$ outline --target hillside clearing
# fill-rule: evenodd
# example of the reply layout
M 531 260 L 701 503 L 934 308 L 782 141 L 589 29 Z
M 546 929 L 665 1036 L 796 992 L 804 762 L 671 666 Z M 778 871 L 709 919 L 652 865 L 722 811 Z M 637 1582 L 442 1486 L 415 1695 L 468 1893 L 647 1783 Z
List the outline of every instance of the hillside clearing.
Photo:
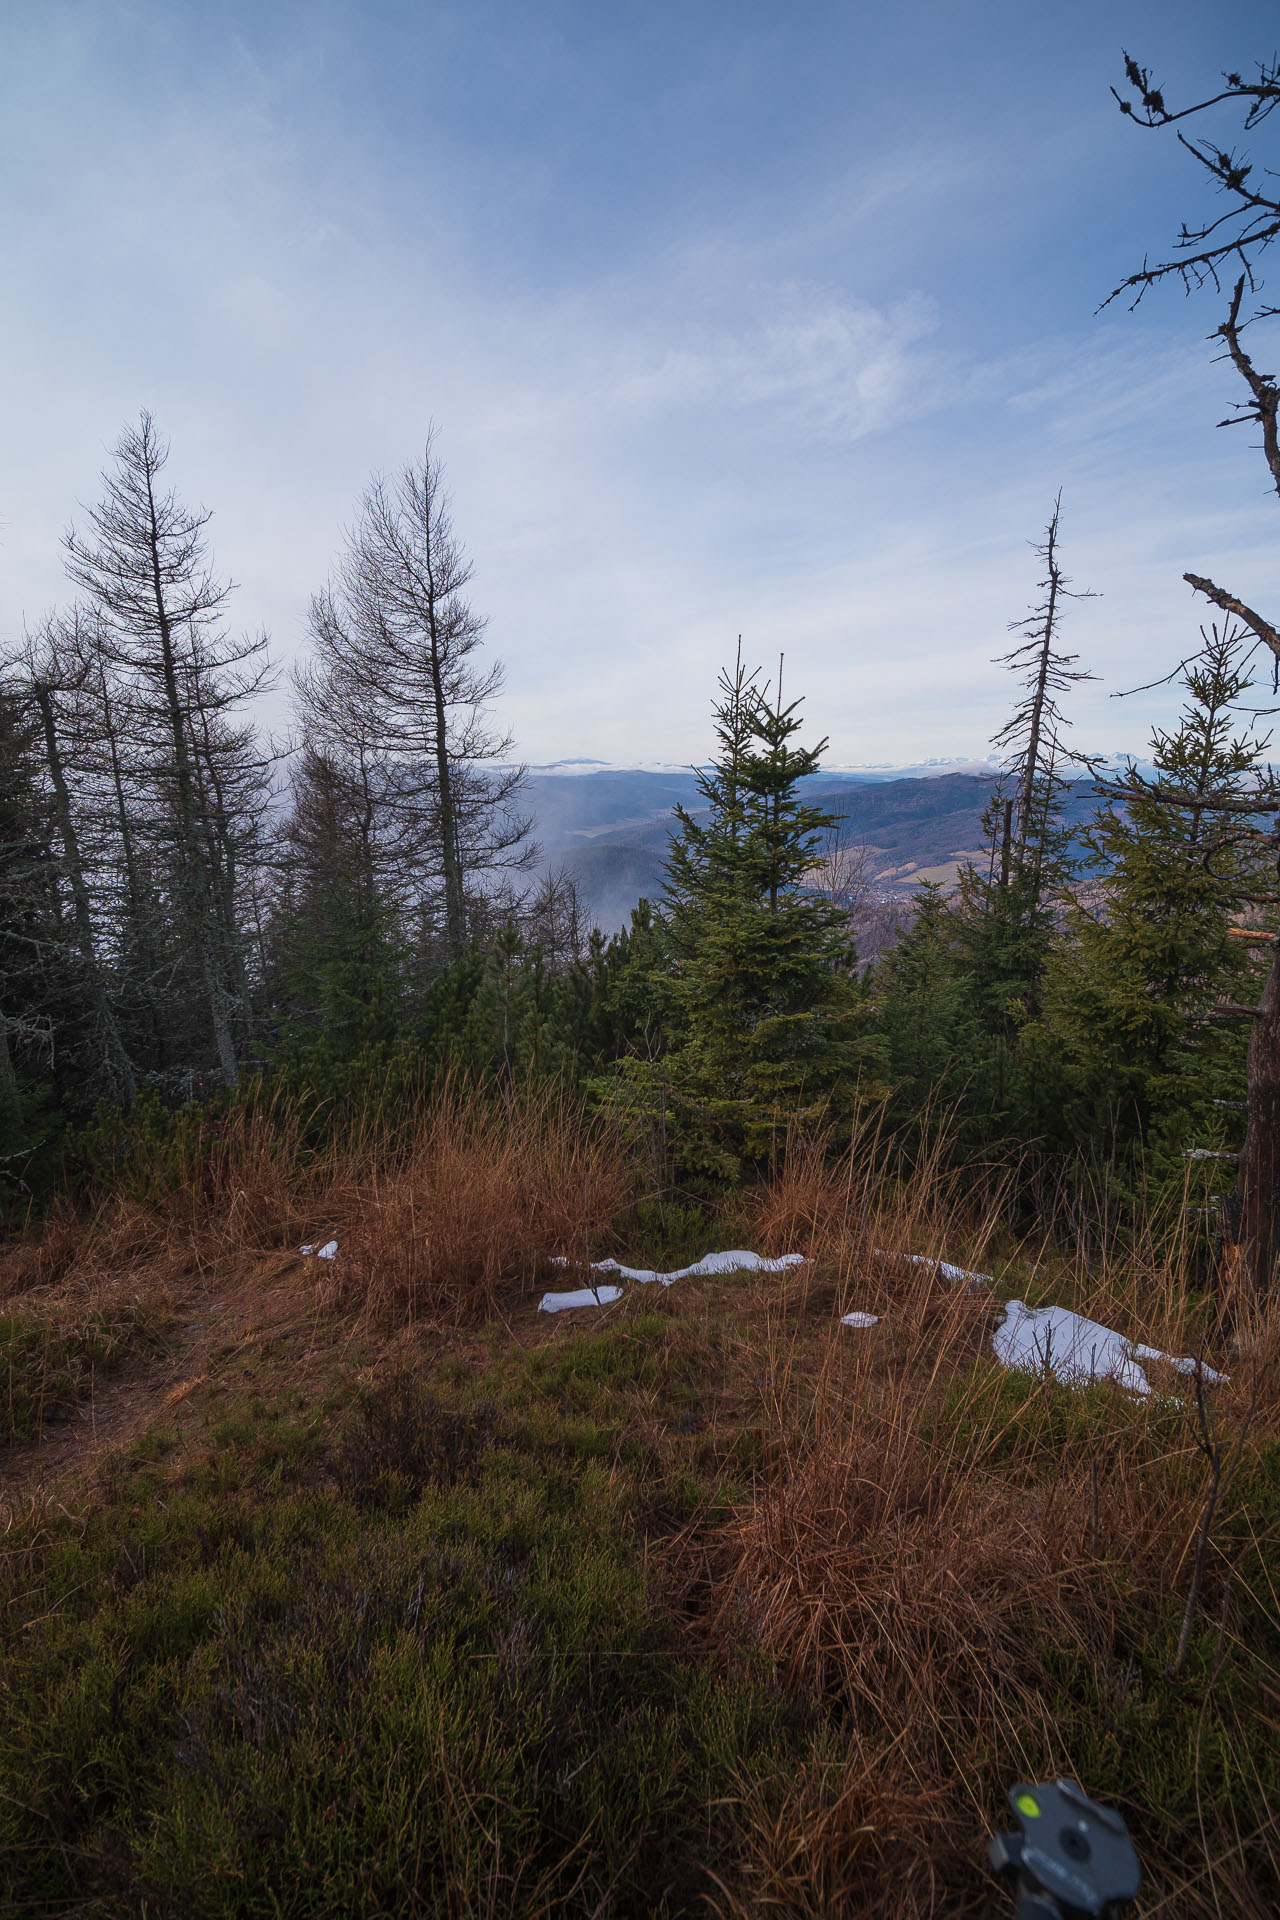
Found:
M 54 1915 L 960 1914 L 993 1910 L 982 1850 L 1010 1778 L 1068 1772 L 1125 1811 L 1149 1872 L 1141 1913 L 1264 1915 L 1280 1890 L 1269 1807 L 1277 1804 L 1276 1528 L 1280 1489 L 1271 1332 L 1256 1329 L 1262 1386 L 1218 1388 L 1213 1413 L 1228 1434 L 1248 1423 L 1241 1467 L 1218 1517 L 1188 1665 L 1170 1680 L 1206 1480 L 1192 1406 L 1169 1391 L 1139 1402 L 1103 1383 L 1080 1392 L 998 1368 L 989 1345 L 1008 1295 L 1066 1288 L 1098 1312 L 1086 1275 L 1011 1262 L 971 1225 L 946 1250 L 998 1274 L 989 1293 L 938 1284 L 933 1266 L 873 1257 L 925 1231 L 919 1213 L 855 1230 L 801 1168 L 760 1197 L 755 1215 L 766 1246 L 796 1235 L 799 1209 L 815 1259 L 786 1273 L 695 1274 L 575 1313 L 539 1314 L 537 1280 L 498 1285 L 483 1319 L 389 1318 L 334 1303 L 331 1274 L 295 1253 L 239 1250 L 98 1276 L 98 1305 L 145 1302 L 147 1331 L 80 1400 L 9 1450 L 0 1807 L 10 1911 Z M 24 1288 L 8 1311 L 65 1325 L 83 1280 Z M 687 1237 L 643 1249 L 659 1268 L 689 1263 Z M 1111 1274 L 1111 1314 L 1132 1313 L 1134 1275 Z M 1192 1350 L 1155 1308 L 1148 1274 L 1150 1333 Z

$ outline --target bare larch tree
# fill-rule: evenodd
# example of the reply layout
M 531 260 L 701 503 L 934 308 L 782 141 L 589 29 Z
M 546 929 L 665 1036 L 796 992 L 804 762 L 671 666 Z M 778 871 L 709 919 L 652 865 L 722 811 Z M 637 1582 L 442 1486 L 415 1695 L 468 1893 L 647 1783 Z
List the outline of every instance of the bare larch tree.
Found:
M 121 1033 L 103 965 L 99 927 L 95 923 L 88 866 L 83 853 L 71 787 L 78 751 L 83 745 L 84 694 L 91 666 L 75 643 L 75 624 L 50 619 L 34 634 L 28 634 L 22 657 L 24 691 L 37 713 L 61 854 L 61 875 L 70 899 L 80 964 L 95 1018 L 104 1095 L 119 1104 L 130 1105 L 137 1090 L 137 1076 Z
M 525 869 L 535 855 L 527 840 L 531 822 L 516 807 L 524 769 L 502 765 L 513 743 L 489 723 L 489 707 L 503 684 L 500 663 L 481 664 L 478 654 L 486 624 L 463 597 L 473 569 L 453 530 L 451 506 L 430 434 L 421 458 L 406 465 L 392 482 L 377 476 L 366 490 L 333 583 L 312 602 L 310 626 L 320 675 L 312 688 L 334 711 L 359 715 L 359 730 L 376 748 L 384 768 L 381 804 L 405 842 L 432 856 L 439 870 L 445 955 L 456 959 L 468 941 L 468 894 L 504 871 Z
M 100 502 L 87 512 L 88 532 L 70 531 L 64 540 L 68 576 L 84 591 L 101 625 L 103 659 L 125 689 L 134 762 L 161 804 L 170 834 L 177 918 L 200 977 L 220 1077 L 233 1085 L 240 1068 L 247 1017 L 240 938 L 234 914 L 233 819 L 242 827 L 253 779 L 251 735 L 238 715 L 266 682 L 265 637 L 232 638 L 224 625 L 231 585 L 210 570 L 205 539 L 208 512 L 191 512 L 160 484 L 169 449 L 145 410 L 138 425 L 122 432 Z

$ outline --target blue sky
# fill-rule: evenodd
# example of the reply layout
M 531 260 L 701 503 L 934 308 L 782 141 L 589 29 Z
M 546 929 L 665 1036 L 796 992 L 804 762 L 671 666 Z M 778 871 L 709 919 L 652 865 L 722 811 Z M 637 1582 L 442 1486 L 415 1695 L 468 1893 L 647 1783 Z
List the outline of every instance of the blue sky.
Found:
M 1178 96 L 1275 50 L 1273 6 L 1156 3 L 728 4 L 728 0 L 433 4 L 1 1 L 0 42 L 5 459 L 0 467 L 0 640 L 65 596 L 57 543 L 123 422 L 148 405 L 173 442 L 172 478 L 211 510 L 216 559 L 237 581 L 236 622 L 268 629 L 282 661 L 304 645 L 305 612 L 370 472 L 412 457 L 434 418 L 492 647 L 508 667 L 504 714 L 529 760 L 685 761 L 705 753 L 714 674 L 741 632 L 751 659 L 788 658 L 787 676 L 840 765 L 983 754 L 1010 695 L 993 658 L 1034 591 L 1033 541 L 1062 487 L 1064 559 L 1077 584 L 1103 596 L 1071 610 L 1068 641 L 1100 679 L 1073 702 L 1082 746 L 1139 749 L 1172 696 L 1109 697 L 1171 666 L 1192 644 L 1200 615 L 1181 573 L 1205 571 L 1264 608 L 1280 598 L 1280 516 L 1247 433 L 1214 433 L 1235 391 L 1207 342 L 1221 303 L 1171 292 L 1095 314 L 1111 285 L 1209 203 L 1170 141 L 1126 125 L 1108 94 L 1126 45 Z

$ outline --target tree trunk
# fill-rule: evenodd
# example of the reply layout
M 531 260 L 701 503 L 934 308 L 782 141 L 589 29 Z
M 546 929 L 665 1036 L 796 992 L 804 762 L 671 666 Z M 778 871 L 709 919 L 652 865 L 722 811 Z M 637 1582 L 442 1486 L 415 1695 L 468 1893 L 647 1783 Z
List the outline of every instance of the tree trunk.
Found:
M 1005 889 L 1009 887 L 1011 862 L 1011 829 L 1013 809 L 1013 800 L 1006 800 L 1003 809 L 1001 836 L 1000 867 L 1000 888 Z
M 1245 1143 L 1238 1162 L 1237 1183 L 1228 1214 L 1241 1248 L 1240 1264 L 1260 1296 L 1269 1293 L 1280 1248 L 1280 948 L 1275 954 L 1255 1015 L 1248 1052 L 1247 1077 L 1248 1118 Z
M 37 682 L 32 690 L 41 716 L 47 760 L 54 791 L 54 809 L 63 846 L 65 869 L 72 899 L 78 949 L 100 1032 L 108 1083 L 126 1105 L 133 1103 L 137 1082 L 106 992 L 98 962 L 90 907 L 55 722 L 50 686 Z
M 2 1011 L 0 1011 L 0 1152 L 10 1154 L 21 1150 L 22 1102 L 8 1041 L 8 1026 Z
M 448 709 L 443 681 L 440 638 L 433 604 L 430 613 L 429 639 L 430 669 L 434 707 L 433 726 L 440 820 L 441 853 L 445 899 L 446 943 L 451 960 L 462 956 L 466 943 L 466 916 L 453 770 L 448 741 Z
M 1057 617 L 1057 599 L 1062 578 L 1056 557 L 1056 542 L 1060 507 L 1056 504 L 1047 532 L 1046 545 L 1049 593 L 1041 639 L 1036 682 L 1030 712 L 1030 726 L 1025 768 L 1017 805 L 1016 853 L 1020 861 L 1024 858 L 1030 831 L 1032 807 L 1039 762 L 1049 670 Z
M 234 828 L 206 711 L 200 711 L 202 742 L 192 734 L 193 764 L 206 832 L 210 886 L 213 898 L 214 922 L 222 955 L 222 978 L 235 1018 L 233 1035 L 240 1056 L 247 1055 L 251 1047 L 249 983 L 237 911 L 237 873 Z
M 228 1015 L 227 995 L 218 970 L 211 923 L 210 877 L 200 847 L 201 834 L 186 727 L 187 719 L 181 696 L 169 614 L 164 592 L 159 529 L 150 471 L 145 476 L 150 522 L 148 532 L 153 592 L 161 650 L 162 670 L 174 757 L 180 839 L 179 866 L 208 1003 L 220 1068 L 226 1084 L 233 1088 L 238 1077 L 238 1063 Z
M 126 885 L 126 957 L 133 960 L 141 974 L 137 984 L 145 1004 L 154 1062 L 163 1070 L 169 1066 L 169 1046 L 165 1023 L 156 1004 L 155 983 L 158 971 L 156 952 L 125 793 L 118 735 L 105 673 L 99 672 L 102 724 L 106 744 Z

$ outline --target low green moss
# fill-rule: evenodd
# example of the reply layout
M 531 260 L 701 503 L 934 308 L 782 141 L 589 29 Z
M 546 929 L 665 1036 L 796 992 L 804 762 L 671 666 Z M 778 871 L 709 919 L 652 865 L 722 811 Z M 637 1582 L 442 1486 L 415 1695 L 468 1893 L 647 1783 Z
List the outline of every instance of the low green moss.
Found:
M 828 1844 L 796 1814 L 798 1782 L 839 1781 L 859 1738 L 894 1741 L 840 1685 L 771 1670 L 743 1634 L 699 1639 L 697 1621 L 717 1607 L 717 1551 L 780 1470 L 774 1426 L 726 1422 L 712 1440 L 691 1417 L 712 1337 L 701 1321 L 646 1309 L 471 1367 L 384 1371 L 362 1385 L 329 1381 L 313 1397 L 209 1394 L 189 1411 L 180 1448 L 162 1432 L 117 1459 L 85 1513 L 15 1527 L 5 1568 L 5 1641 L 0 1686 L 0 1909 L 56 1920 L 76 1914 L 217 1920 L 397 1914 L 633 1916 L 705 1914 L 721 1880 L 752 1912 L 761 1808 L 786 1821 L 802 1912 L 805 1846 Z M 938 1817 L 1000 1819 L 1012 1771 L 1070 1769 L 1127 1815 L 1156 1887 L 1175 1886 L 1242 1841 L 1241 1870 L 1261 1901 L 1280 1889 L 1251 1812 L 1280 1801 L 1266 1677 L 1278 1645 L 1267 1530 L 1280 1514 L 1280 1447 L 1249 1451 L 1214 1545 L 1236 1561 L 1226 1660 L 1221 1660 L 1218 1598 L 1197 1628 L 1186 1673 L 1168 1678 L 1182 1598 L 1141 1590 L 1120 1557 L 1108 1559 L 1109 1622 L 1087 1646 L 1051 1647 L 1029 1622 L 1026 1672 L 1036 1674 L 1037 1710 L 1025 1726 L 975 1725 Z M 1030 1490 L 1109 1444 L 1154 1461 L 1185 1442 L 1186 1412 L 1040 1386 L 982 1365 L 938 1396 L 927 1417 L 929 1446 Z M 662 1542 L 693 1535 L 707 1557 L 662 1571 Z M 963 1887 L 981 1886 L 981 1834 L 976 1819 Z M 939 1913 L 958 1881 L 939 1878 Z
M 182 1912 L 192 1916 L 477 1912 L 652 1913 L 692 1911 L 723 1847 L 710 1811 L 762 1745 L 786 1748 L 776 1703 L 761 1681 L 720 1679 L 693 1664 L 647 1596 L 642 1556 L 612 1471 L 579 1455 L 571 1471 L 557 1472 L 483 1401 L 450 1409 L 401 1380 L 365 1396 L 327 1450 L 298 1445 L 308 1478 L 261 1501 L 256 1476 L 288 1424 L 254 1435 L 240 1419 L 221 1423 L 216 1453 L 143 1505 L 123 1494 L 43 1550 L 40 1601 L 13 1592 L 0 1749 L 0 1868 L 11 1906 L 38 1913 Z M 697 1495 L 685 1477 L 678 1496 L 686 1508 Z

